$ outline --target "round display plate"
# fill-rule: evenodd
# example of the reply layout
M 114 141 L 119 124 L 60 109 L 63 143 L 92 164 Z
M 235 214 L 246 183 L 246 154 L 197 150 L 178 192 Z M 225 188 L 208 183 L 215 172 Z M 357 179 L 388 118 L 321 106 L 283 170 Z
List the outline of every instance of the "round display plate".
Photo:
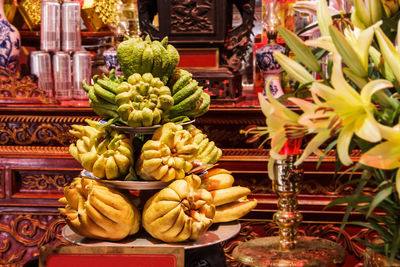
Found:
M 170 183 L 166 183 L 161 181 L 129 181 L 109 180 L 101 179 L 95 176 L 90 172 L 83 170 L 81 173 L 81 177 L 91 179 L 97 180 L 106 184 L 114 187 L 119 189 L 134 190 L 149 190 L 162 189 L 166 187 Z
M 162 126 L 163 125 L 156 125 L 148 127 L 141 127 L 133 128 L 128 126 L 124 126 L 115 124 L 111 124 L 110 127 L 130 134 L 153 134 L 156 130 Z M 187 121 L 187 122 L 180 123 L 177 125 L 184 125 L 191 124 L 196 120 Z
M 241 227 L 239 221 L 232 221 L 234 222 L 216 224 L 211 226 L 207 232 L 194 241 L 183 242 L 179 243 L 166 243 L 153 238 L 142 229 L 141 231 L 134 235 L 126 238 L 117 242 L 105 241 L 101 241 L 87 238 L 73 232 L 67 224 L 62 230 L 62 236 L 69 242 L 76 245 L 85 246 L 120 246 L 133 247 L 137 246 L 144 247 L 150 247 L 154 246 L 161 247 L 183 247 L 187 250 L 197 248 L 213 245 L 229 239 L 237 235 L 240 231 Z

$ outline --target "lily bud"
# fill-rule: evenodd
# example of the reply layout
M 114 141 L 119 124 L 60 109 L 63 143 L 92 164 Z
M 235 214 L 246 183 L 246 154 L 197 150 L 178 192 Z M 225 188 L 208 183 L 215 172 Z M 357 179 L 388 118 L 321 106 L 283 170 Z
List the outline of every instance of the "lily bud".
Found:
M 398 52 L 386 35 L 383 32 L 380 28 L 376 28 L 375 31 L 376 36 L 378 41 L 381 52 L 385 61 L 388 64 L 397 80 L 398 81 L 400 81 L 400 56 Z
M 278 31 L 281 36 L 282 36 L 286 43 L 296 56 L 298 60 L 312 71 L 316 72 L 320 72 L 321 71 L 321 67 L 318 61 L 315 57 L 312 52 L 296 34 L 287 29 L 282 27 L 278 27 Z
M 278 51 L 277 51 L 273 53 L 274 57 L 283 69 L 287 72 L 289 76 L 298 81 L 299 83 L 304 84 L 311 83 L 315 81 L 313 77 L 305 68 L 295 61 L 284 55 Z
M 332 20 L 331 16 L 329 12 L 328 6 L 326 0 L 319 0 L 317 6 L 317 15 L 318 25 L 322 36 L 329 36 L 329 26 L 332 25 Z

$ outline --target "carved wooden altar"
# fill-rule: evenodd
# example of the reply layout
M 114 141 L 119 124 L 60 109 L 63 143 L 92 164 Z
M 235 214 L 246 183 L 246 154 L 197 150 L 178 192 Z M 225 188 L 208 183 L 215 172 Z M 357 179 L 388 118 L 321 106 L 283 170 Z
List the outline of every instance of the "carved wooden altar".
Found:
M 66 244 L 59 232 L 65 222 L 58 215 L 57 207 L 61 205 L 56 201 L 62 194 L 62 188 L 70 182 L 82 168 L 68 153 L 68 146 L 72 138 L 68 131 L 73 123 L 83 124 L 85 118 L 96 118 L 89 107 L 61 107 L 45 105 L 22 106 L 2 104 L 0 108 L 0 259 L 0 266 L 20 266 L 25 262 L 38 255 L 38 248 L 43 245 Z M 214 107 L 205 115 L 197 119 L 195 124 L 206 132 L 210 139 L 223 149 L 223 156 L 220 161 L 220 166 L 232 171 L 237 183 L 252 189 L 252 196 L 257 198 L 259 203 L 255 210 L 241 220 L 242 229 L 238 237 L 224 243 L 224 247 L 227 255 L 228 266 L 239 266 L 230 257 L 233 248 L 240 242 L 259 236 L 276 235 L 277 229 L 271 221 L 273 213 L 276 209 L 276 198 L 267 175 L 267 149 L 257 149 L 255 145 L 247 144 L 244 136 L 239 134 L 239 130 L 250 124 L 264 124 L 265 120 L 259 108 L 244 105 L 243 107 Z M 299 197 L 299 208 L 305 219 L 300 228 L 302 234 L 327 238 L 333 240 L 337 239 L 343 208 L 324 210 L 324 206 L 335 196 L 350 192 L 353 188 L 343 187 L 336 191 L 333 177 L 335 157 L 332 153 L 324 161 L 319 170 L 314 170 L 318 157 L 310 158 L 304 163 L 305 175 L 304 189 Z M 368 238 L 371 232 L 355 227 L 347 227 L 338 241 L 347 249 L 348 255 L 346 266 L 355 266 L 360 260 L 363 249 L 354 239 L 359 238 Z M 346 176 L 340 181 L 345 182 Z

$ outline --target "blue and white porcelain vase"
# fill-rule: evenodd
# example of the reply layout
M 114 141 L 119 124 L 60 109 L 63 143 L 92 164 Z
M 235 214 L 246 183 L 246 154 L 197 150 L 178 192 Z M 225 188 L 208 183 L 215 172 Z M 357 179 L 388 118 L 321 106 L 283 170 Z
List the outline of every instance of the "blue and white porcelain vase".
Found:
M 7 20 L 4 10 L 4 0 L 0 0 L 0 67 L 7 68 L 15 72 L 17 69 L 21 46 L 20 39 L 20 35 L 17 29 L 11 24 Z
M 285 52 L 285 48 L 276 42 L 277 34 L 277 28 L 281 23 L 278 15 L 277 14 L 279 7 L 279 2 L 275 0 L 266 0 L 263 4 L 265 8 L 265 14 L 263 23 L 263 27 L 267 35 L 269 43 L 257 50 L 256 55 L 256 59 L 257 63 L 261 70 L 262 70 L 265 82 L 264 91 L 263 93 L 266 97 L 266 90 L 270 90 L 272 95 L 276 98 L 278 98 L 284 94 L 280 81 L 280 72 L 283 70 L 272 54 L 276 51 L 283 53 Z M 267 88 L 268 82 L 271 85 Z

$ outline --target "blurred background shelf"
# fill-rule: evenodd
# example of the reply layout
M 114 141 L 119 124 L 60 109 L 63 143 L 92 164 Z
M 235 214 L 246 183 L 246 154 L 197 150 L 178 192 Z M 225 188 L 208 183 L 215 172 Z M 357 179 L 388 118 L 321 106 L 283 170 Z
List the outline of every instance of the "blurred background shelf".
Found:
M 82 31 L 81 33 L 82 39 L 82 45 L 85 47 L 99 46 L 106 42 L 107 39 L 113 37 L 114 35 L 113 33 L 109 31 L 93 32 Z M 36 47 L 39 48 L 40 46 L 40 31 L 36 31 L 20 30 L 21 40 L 22 46 Z

